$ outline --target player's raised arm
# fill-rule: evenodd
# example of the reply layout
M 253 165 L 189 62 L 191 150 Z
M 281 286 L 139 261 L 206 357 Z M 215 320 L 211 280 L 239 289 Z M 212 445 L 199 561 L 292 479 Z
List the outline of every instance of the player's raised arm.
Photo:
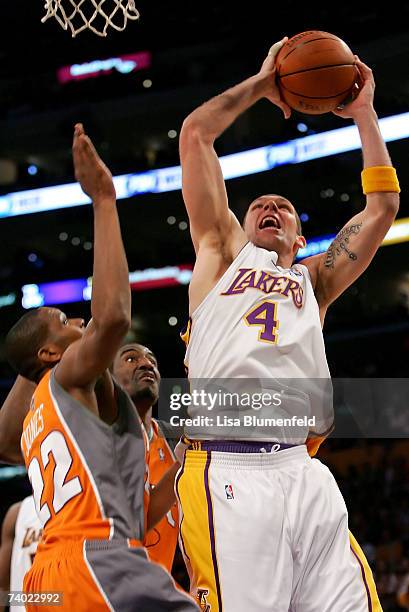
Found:
M 275 58 L 285 39 L 271 47 L 270 52 L 258 74 L 251 77 L 207 102 L 192 112 L 184 121 L 180 136 L 180 151 L 183 179 L 183 195 L 190 221 L 191 233 L 196 255 L 203 244 L 219 247 L 224 246 L 229 251 L 240 249 L 245 240 L 244 233 L 234 215 L 229 211 L 226 190 L 219 160 L 214 148 L 214 142 L 232 123 L 237 117 L 261 98 L 266 97 L 282 109 L 286 117 L 290 115 L 290 108 L 282 102 L 275 81 Z
M 111 174 L 96 152 L 90 139 L 85 134 L 81 125 L 76 125 L 74 134 L 73 153 L 75 174 L 83 190 L 92 200 L 94 212 L 94 253 L 93 284 L 91 306 L 92 319 L 86 329 L 82 338 L 69 346 L 65 352 L 56 370 L 56 378 L 64 388 L 68 389 L 92 386 L 100 374 L 106 370 L 112 362 L 123 338 L 130 326 L 131 310 L 131 302 L 128 266 L 122 240 L 116 205 L 116 196 Z
M 174 488 L 175 482 L 175 478 L 180 467 L 180 463 L 176 462 L 173 466 L 169 468 L 158 484 L 151 490 L 150 497 L 147 519 L 147 531 L 153 528 L 166 514 L 177 500 L 176 497 Z
M 20 442 L 24 419 L 29 409 L 32 396 L 36 388 L 36 384 L 27 379 L 22 376 L 17 376 L 16 380 L 11 389 L 0 410 L 0 462 L 4 462 L 12 464 L 24 464 L 24 460 L 22 456 Z
M 306 259 L 303 263 L 309 268 L 315 287 L 315 291 L 320 308 L 324 313 L 328 305 L 332 302 L 363 273 L 373 258 L 395 218 L 399 207 L 399 184 L 380 130 L 376 113 L 373 104 L 375 85 L 371 69 L 357 58 L 357 65 L 361 74 L 362 86 L 356 99 L 342 110 L 334 111 L 340 117 L 353 119 L 359 131 L 362 147 L 364 169 L 362 175 L 363 190 L 366 195 L 366 205 L 363 211 L 354 216 L 340 231 L 325 254 Z

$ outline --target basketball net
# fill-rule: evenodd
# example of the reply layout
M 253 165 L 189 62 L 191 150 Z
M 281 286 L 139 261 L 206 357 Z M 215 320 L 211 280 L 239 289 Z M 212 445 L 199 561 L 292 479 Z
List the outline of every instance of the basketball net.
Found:
M 128 20 L 135 20 L 139 18 L 139 13 L 135 6 L 134 0 L 45 0 L 45 9 L 48 11 L 41 21 L 44 22 L 51 17 L 54 17 L 64 30 L 70 29 L 73 37 L 74 37 L 85 29 L 89 29 L 99 36 L 106 37 L 108 28 L 110 27 L 118 31 L 122 31 L 126 28 Z

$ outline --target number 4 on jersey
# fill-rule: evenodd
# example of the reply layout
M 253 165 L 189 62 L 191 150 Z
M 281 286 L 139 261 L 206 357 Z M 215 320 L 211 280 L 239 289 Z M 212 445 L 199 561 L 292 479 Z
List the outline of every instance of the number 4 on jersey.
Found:
M 276 302 L 265 300 L 248 311 L 244 317 L 246 324 L 250 326 L 261 326 L 258 338 L 261 341 L 276 344 L 278 339 L 277 332 L 279 325 L 277 314 L 278 306 Z

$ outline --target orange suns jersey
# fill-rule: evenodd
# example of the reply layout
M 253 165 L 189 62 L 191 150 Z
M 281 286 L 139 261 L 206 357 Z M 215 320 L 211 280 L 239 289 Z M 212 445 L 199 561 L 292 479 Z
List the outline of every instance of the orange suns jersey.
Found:
M 177 503 L 175 503 L 168 512 L 154 528 L 148 532 L 144 543 L 147 549 L 150 559 L 155 562 L 160 564 L 170 572 L 172 568 L 178 537 L 178 522 L 179 520 Z M 152 487 L 156 486 L 164 476 L 168 469 L 174 465 L 175 461 L 174 455 L 167 442 L 156 420 L 152 419 L 151 424 L 152 424 L 153 436 L 149 444 L 149 457 L 148 459 L 150 483 Z
M 146 478 L 145 445 L 138 415 L 128 395 L 115 384 L 115 390 L 118 407 L 118 418 L 112 426 L 106 424 L 67 393 L 58 383 L 52 370 L 42 378 L 32 398 L 30 409 L 24 421 L 21 446 L 33 492 L 36 510 L 44 529 L 43 545 L 53 544 L 62 539 L 127 539 L 140 542 L 143 538 L 145 523 L 144 493 Z
M 143 440 L 144 444 L 145 456 L 144 488 L 144 495 L 143 499 L 144 511 L 144 525 L 145 527 L 143 541 L 143 545 L 146 546 L 146 542 L 147 534 L 146 529 L 148 522 L 148 515 L 150 499 L 150 492 L 151 488 L 150 481 L 149 462 L 150 452 L 150 445 L 148 437 L 143 422 L 139 416 L 139 421 L 142 433 Z

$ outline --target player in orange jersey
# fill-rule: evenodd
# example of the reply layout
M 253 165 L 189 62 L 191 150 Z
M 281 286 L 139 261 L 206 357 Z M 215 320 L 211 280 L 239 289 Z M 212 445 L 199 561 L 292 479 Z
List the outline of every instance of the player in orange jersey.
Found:
M 118 352 L 113 364 L 113 373 L 116 379 L 131 397 L 138 411 L 147 434 L 149 442 L 149 481 L 152 488 L 156 487 L 166 473 L 173 467 L 175 476 L 180 465 L 175 459 L 157 420 L 152 417 L 152 406 L 158 401 L 160 376 L 156 357 L 147 347 L 137 344 L 125 344 Z M 147 534 L 144 543 L 152 560 L 162 565 L 170 572 L 172 567 L 178 538 L 178 510 L 175 497 L 172 507 L 156 526 Z
M 32 568 L 25 576 L 24 589 L 28 594 L 60 593 L 51 603 L 60 602 L 63 610 L 81 612 L 92 610 L 149 611 L 175 610 L 179 612 L 198 609 L 190 598 L 176 589 L 169 575 L 158 565 L 149 563 L 142 544 L 147 519 L 143 501 L 145 482 L 145 449 L 139 417 L 128 395 L 114 383 L 108 369 L 130 325 L 131 305 L 127 262 L 123 246 L 116 206 L 116 196 L 111 174 L 99 157 L 80 124 L 75 127 L 73 150 L 76 177 L 93 202 L 94 218 L 94 269 L 91 307 L 92 319 L 86 328 L 81 320 L 69 320 L 63 312 L 54 308 L 41 308 L 23 315 L 6 337 L 6 350 L 10 362 L 19 373 L 37 384 L 23 427 L 21 446 L 32 488 L 37 512 L 44 530 Z M 27 606 L 27 610 L 54 611 L 55 605 L 37 606 L 38 596 L 32 595 Z

